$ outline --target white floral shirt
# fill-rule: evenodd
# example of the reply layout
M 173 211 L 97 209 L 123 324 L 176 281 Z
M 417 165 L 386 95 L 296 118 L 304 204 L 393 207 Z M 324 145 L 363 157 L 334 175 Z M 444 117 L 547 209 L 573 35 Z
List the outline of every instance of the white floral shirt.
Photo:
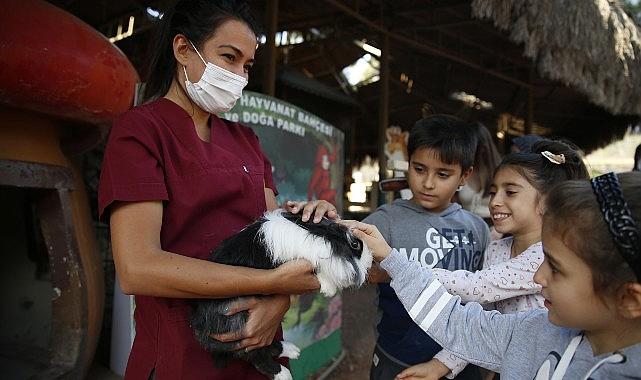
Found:
M 477 302 L 483 304 L 492 304 L 496 310 L 506 314 L 535 309 L 544 307 L 544 299 L 541 294 L 541 286 L 535 283 L 533 279 L 535 273 L 543 261 L 544 257 L 541 242 L 537 242 L 515 257 L 511 257 L 512 238 L 508 237 L 503 239 L 491 242 L 485 253 L 483 269 L 476 272 L 471 272 L 462 270 L 452 271 L 433 268 L 434 275 L 451 294 L 459 295 L 463 302 Z

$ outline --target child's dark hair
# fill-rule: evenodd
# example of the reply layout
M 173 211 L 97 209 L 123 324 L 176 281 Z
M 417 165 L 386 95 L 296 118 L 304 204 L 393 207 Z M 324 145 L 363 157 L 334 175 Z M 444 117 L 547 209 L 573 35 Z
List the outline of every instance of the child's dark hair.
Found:
M 478 145 L 476 151 L 474 165 L 474 174 L 478 177 L 480 186 L 484 196 L 488 195 L 490 191 L 494 171 L 501 161 L 501 157 L 490 132 L 482 123 L 476 123 L 472 125 L 476 130 L 478 134 Z
M 156 35 L 155 42 L 150 47 L 151 58 L 146 77 L 146 83 L 144 97 L 147 100 L 164 95 L 168 90 L 176 74 L 177 63 L 173 52 L 173 40 L 176 35 L 181 34 L 185 35 L 198 49 L 202 49 L 204 42 L 214 35 L 217 29 L 225 22 L 232 19 L 244 22 L 257 36 L 259 31 L 258 27 L 251 14 L 249 5 L 245 1 L 237 0 L 180 0 L 168 11 L 164 15 Z
M 495 171 L 495 173 L 505 167 L 509 167 L 515 170 L 521 175 L 541 194 L 548 194 L 551 188 L 557 184 L 569 180 L 588 179 L 589 175 L 588 171 L 579 153 L 568 144 L 558 141 L 545 139 L 536 143 L 532 147 L 531 152 L 522 152 L 512 153 L 505 156 Z M 552 157 L 548 158 L 543 152 L 548 152 L 558 157 L 556 158 Z M 562 160 L 559 155 L 563 155 Z
M 471 125 L 453 116 L 447 115 L 433 115 L 422 119 L 416 122 L 410 133 L 408 141 L 408 156 L 411 158 L 414 152 L 421 148 L 428 148 L 433 149 L 438 152 L 439 159 L 447 164 L 459 164 L 464 171 L 473 166 L 478 142 L 477 134 Z
M 560 235 L 564 244 L 588 264 L 593 274 L 593 285 L 596 292 L 602 294 L 606 294 L 627 282 L 641 282 L 635 275 L 633 270 L 620 253 L 602 213 L 592 185 L 589 181 L 567 181 L 555 187 L 550 193 L 546 201 L 547 205 L 544 217 L 544 229 L 550 229 Z M 641 224 L 641 172 L 629 172 L 617 174 L 623 197 L 637 225 L 637 234 L 641 234 L 638 228 Z

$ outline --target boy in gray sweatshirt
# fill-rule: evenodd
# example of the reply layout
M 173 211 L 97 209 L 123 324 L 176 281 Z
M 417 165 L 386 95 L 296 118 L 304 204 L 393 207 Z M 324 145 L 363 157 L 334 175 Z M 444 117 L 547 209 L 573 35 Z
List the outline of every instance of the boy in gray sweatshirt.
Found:
M 418 263 L 423 267 L 473 271 L 481 269 L 484 252 L 489 243 L 489 229 L 481 218 L 465 210 L 457 203 L 450 202 L 459 185 L 464 185 L 471 171 L 477 144 L 476 136 L 468 124 L 452 116 L 436 115 L 418 121 L 411 131 L 408 142 L 409 166 L 407 177 L 409 186 L 413 196 L 410 200 L 397 199 L 391 204 L 381 206 L 363 221 L 376 225 L 390 244 L 409 260 Z M 449 373 L 459 379 L 479 380 L 478 368 L 472 366 L 464 371 L 466 362 L 445 350 L 414 323 L 389 284 L 389 278 L 370 274 L 370 282 L 378 282 L 378 308 L 381 318 L 377 326 L 377 339 L 370 376 L 370 380 L 391 380 L 406 367 L 433 360 L 430 364 L 440 377 Z

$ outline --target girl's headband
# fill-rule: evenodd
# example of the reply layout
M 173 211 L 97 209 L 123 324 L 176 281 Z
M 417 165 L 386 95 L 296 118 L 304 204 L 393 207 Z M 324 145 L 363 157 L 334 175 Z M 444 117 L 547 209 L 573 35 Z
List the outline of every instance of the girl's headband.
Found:
M 641 281 L 641 239 L 639 235 L 639 227 L 632 215 L 627 203 L 623 197 L 617 175 L 611 172 L 594 178 L 591 181 L 593 190 L 596 195 L 600 208 L 602 214 L 612 236 L 614 242 L 621 255 L 636 274 L 637 280 Z

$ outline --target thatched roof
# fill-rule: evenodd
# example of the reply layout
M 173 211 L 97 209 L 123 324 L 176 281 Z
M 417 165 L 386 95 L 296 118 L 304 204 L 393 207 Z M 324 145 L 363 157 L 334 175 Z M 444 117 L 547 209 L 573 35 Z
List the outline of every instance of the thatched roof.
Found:
M 496 27 L 508 32 L 512 41 L 524 45 L 524 55 L 535 60 L 540 75 L 562 82 L 585 94 L 592 102 L 603 107 L 614 114 L 641 114 L 641 55 L 641 34 L 635 22 L 626 14 L 617 0 L 591 0 L 569 1 L 556 0 L 542 1 L 520 0 L 473 0 L 472 5 L 472 16 L 479 19 L 491 19 Z
M 617 3 L 600 0 L 334 0 L 315 1 L 279 0 L 278 31 L 297 31 L 305 36 L 304 42 L 277 47 L 278 79 L 275 96 L 295 104 L 350 132 L 347 149 L 353 158 L 377 154 L 380 101 L 382 89 L 386 87 L 389 100 L 389 124 L 408 129 L 429 110 L 438 113 L 448 113 L 484 123 L 496 133 L 501 127 L 502 114 L 510 114 L 513 120 L 531 121 L 534 128 L 527 132 L 523 122 L 510 124 L 507 133 L 500 143 L 508 148 L 511 136 L 537 131 L 536 125 L 544 127 L 554 136 L 568 138 L 587 151 L 605 145 L 615 136 L 622 136 L 629 125 L 638 122 L 641 111 L 641 79 L 639 31 Z M 73 0 L 48 0 L 70 11 L 99 30 L 107 31 L 130 14 L 136 14 L 136 29 L 133 35 L 116 43 L 142 73 L 148 61 L 144 54 L 149 44 L 154 21 L 148 21 L 144 6 L 165 11 L 173 0 L 116 0 L 93 2 Z M 354 41 L 362 41 L 379 48 L 383 46 L 383 35 L 389 35 L 390 77 L 389 88 L 376 81 L 351 92 L 340 71 L 364 55 L 365 51 Z M 262 92 L 266 55 L 261 47 L 257 55 L 258 63 L 250 76 L 248 89 Z M 463 91 L 493 105 L 491 109 L 470 107 L 451 96 Z M 271 0 L 250 0 L 251 7 L 259 18 L 265 19 Z M 352 98 L 359 106 L 355 108 L 347 98 Z

